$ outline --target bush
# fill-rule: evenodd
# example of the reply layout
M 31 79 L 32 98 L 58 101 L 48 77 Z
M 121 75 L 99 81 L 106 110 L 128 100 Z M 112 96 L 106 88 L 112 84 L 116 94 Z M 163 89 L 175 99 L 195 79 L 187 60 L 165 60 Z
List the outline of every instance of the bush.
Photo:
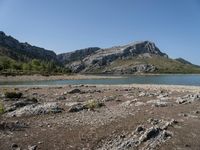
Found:
M 4 111 L 4 107 L 2 103 L 0 103 L 0 114 L 3 114 L 5 110 Z
M 94 110 L 92 109 L 103 107 L 101 106 L 105 106 L 105 104 L 100 102 L 96 100 L 90 100 L 86 102 L 86 108 L 89 109 Z
M 5 97 L 8 98 L 21 98 L 23 94 L 20 92 L 19 93 L 15 92 L 5 92 Z

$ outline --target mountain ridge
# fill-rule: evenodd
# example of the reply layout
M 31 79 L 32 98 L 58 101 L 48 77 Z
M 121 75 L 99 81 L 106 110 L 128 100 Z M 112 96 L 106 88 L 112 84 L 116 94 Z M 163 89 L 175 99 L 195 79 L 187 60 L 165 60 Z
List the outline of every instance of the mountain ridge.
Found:
M 100 73 L 123 74 L 148 73 L 200 73 L 200 67 L 189 62 L 181 58 L 176 59 L 172 59 L 166 54 L 161 51 L 156 45 L 156 44 L 148 40 L 144 41 L 139 41 L 120 46 L 115 46 L 108 48 L 91 47 L 83 49 L 73 51 L 56 55 L 55 51 L 48 50 L 35 46 L 33 46 L 27 43 L 22 43 L 17 40 L 11 36 L 7 36 L 4 32 L 0 31 L 0 56 L 6 57 L 13 60 L 17 62 L 28 62 L 35 59 L 47 62 L 52 61 L 63 66 L 68 69 L 69 69 L 74 73 Z

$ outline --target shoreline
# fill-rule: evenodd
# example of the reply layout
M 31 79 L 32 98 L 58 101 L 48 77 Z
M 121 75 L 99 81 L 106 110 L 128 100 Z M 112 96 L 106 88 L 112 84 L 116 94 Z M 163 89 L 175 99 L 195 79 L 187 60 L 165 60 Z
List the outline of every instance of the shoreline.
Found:
M 82 87 L 83 85 L 87 87 L 105 88 L 139 88 L 147 90 L 154 90 L 163 89 L 171 91 L 181 91 L 183 92 L 188 91 L 199 92 L 200 94 L 200 86 L 184 85 L 175 85 L 157 84 L 119 84 L 115 85 L 93 84 L 80 84 L 74 85 L 69 84 L 65 85 L 27 85 L 14 85 L 0 86 L 0 89 L 7 88 L 11 89 L 14 88 L 40 88 L 42 89 L 55 88 L 55 89 L 59 87 L 63 88 L 70 87 Z
M 109 76 L 103 75 L 82 75 L 78 74 L 76 75 L 65 75 L 49 76 L 36 75 L 32 75 L 28 76 L 30 75 L 16 76 L 0 76 L 0 82 L 6 82 L 4 81 L 8 82 L 21 81 L 40 81 L 57 80 L 72 80 L 89 79 L 105 79 L 122 78 L 126 78 L 122 76 L 111 76 L 107 75 Z
M 122 75 L 118 74 L 76 74 L 72 75 L 54 75 L 50 76 L 34 75 L 24 75 L 8 76 L 4 76 L 0 75 L 0 82 L 5 82 L 29 81 L 41 81 L 58 80 L 73 80 L 90 79 L 113 79 L 122 78 L 126 78 L 130 76 L 162 76 L 167 75 L 171 76 L 176 75 L 200 75 L 200 74 L 126 74 Z

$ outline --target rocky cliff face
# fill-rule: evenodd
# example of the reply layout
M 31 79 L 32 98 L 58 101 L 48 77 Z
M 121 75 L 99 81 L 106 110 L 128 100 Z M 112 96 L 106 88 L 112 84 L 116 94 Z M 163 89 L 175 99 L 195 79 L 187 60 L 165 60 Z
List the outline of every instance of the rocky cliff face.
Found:
M 33 46 L 27 43 L 21 43 L 17 40 L 10 36 L 7 36 L 4 32 L 0 32 L 0 53 L 1 55 L 5 55 L 13 59 L 21 61 L 27 61 L 31 59 L 37 59 L 49 61 L 50 60 L 57 61 L 56 54 L 52 51 L 44 49 L 39 47 Z
M 101 69 L 101 73 L 124 73 L 145 72 L 152 72 L 156 70 L 156 67 L 152 65 L 145 64 L 141 64 L 133 66 L 131 66 L 123 68 L 118 67 L 109 69 L 104 69 L 108 66 L 111 65 L 114 61 L 119 60 L 126 60 L 131 59 L 135 57 L 152 57 L 152 55 L 156 55 L 164 57 L 169 57 L 167 55 L 163 53 L 156 47 L 154 43 L 148 41 L 145 41 L 141 42 L 136 42 L 123 46 L 119 46 L 106 49 L 102 49 L 96 50 L 94 54 L 93 52 L 92 54 L 87 56 L 80 60 L 72 61 L 68 61 L 68 62 L 65 67 L 69 67 L 74 72 L 85 72 L 83 73 L 95 72 Z
M 90 47 L 88 48 L 82 49 L 71 52 L 61 54 L 57 55 L 58 60 L 63 63 L 69 63 L 75 61 L 81 60 L 86 57 L 90 55 L 95 53 L 96 51 L 100 49 L 101 48 L 95 47 Z

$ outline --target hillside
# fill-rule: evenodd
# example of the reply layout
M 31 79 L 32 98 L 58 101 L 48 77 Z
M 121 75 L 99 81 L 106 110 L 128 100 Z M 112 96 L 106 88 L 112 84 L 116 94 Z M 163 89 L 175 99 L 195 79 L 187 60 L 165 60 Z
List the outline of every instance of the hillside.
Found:
M 93 47 L 77 50 L 70 52 L 57 55 L 56 56 L 55 52 L 31 45 L 27 43 L 22 43 L 10 36 L 7 36 L 4 32 L 0 32 L 0 73 L 5 72 L 5 73 L 9 72 L 11 73 L 15 71 L 17 75 L 19 72 L 32 74 L 33 73 L 42 73 L 49 74 L 52 72 L 61 73 L 65 72 L 82 73 L 84 74 L 89 73 L 94 74 L 98 73 L 102 74 L 120 74 L 155 73 L 200 73 L 200 67 L 189 62 L 181 58 L 175 59 L 171 59 L 168 55 L 164 53 L 152 42 L 148 41 L 134 42 L 126 45 L 120 46 L 115 46 L 110 48 L 102 49 L 98 47 Z
M 44 49 L 39 47 L 33 46 L 27 43 L 22 43 L 17 40 L 11 36 L 7 36 L 4 32 L 0 31 L 0 74 L 29 74 L 37 73 L 42 74 L 49 74 L 53 72 L 63 72 L 64 69 L 57 59 L 57 58 L 56 54 L 52 51 Z
M 47 50 L 46 49 L 34 46 L 31 45 L 27 43 L 21 43 L 17 40 L 10 36 L 7 36 L 4 32 L 0 32 L 0 53 L 1 55 L 5 55 L 15 60 L 24 61 L 28 61 L 32 59 L 46 60 L 48 61 L 52 60 L 53 61 L 57 61 L 56 56 L 56 55 L 53 51 Z
M 74 61 L 68 61 L 71 59 L 66 59 L 65 62 L 68 62 L 64 65 L 69 68 L 76 73 L 101 73 L 120 74 L 124 74 L 147 73 L 200 73 L 200 67 L 189 62 L 183 59 L 173 59 L 169 58 L 167 54 L 163 53 L 153 42 L 147 41 L 143 41 L 141 42 L 136 42 L 132 43 L 122 46 L 117 46 L 105 49 L 100 49 L 95 51 L 86 57 L 82 57 L 82 59 L 78 59 Z

